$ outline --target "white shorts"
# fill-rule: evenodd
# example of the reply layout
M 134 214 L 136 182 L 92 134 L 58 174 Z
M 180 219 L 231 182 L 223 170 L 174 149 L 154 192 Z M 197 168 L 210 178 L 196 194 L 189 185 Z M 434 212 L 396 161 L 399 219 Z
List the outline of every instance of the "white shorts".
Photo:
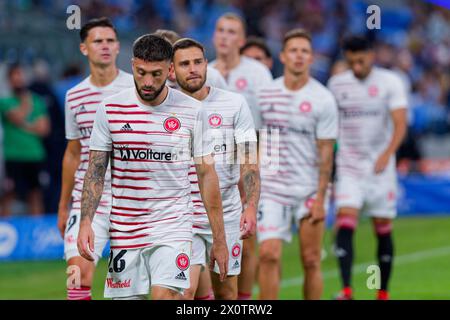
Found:
M 74 257 L 80 256 L 77 246 L 77 240 L 80 224 L 80 217 L 81 213 L 79 208 L 73 208 L 70 212 L 65 232 L 64 243 L 64 257 L 66 261 Z M 95 235 L 94 241 L 95 265 L 98 261 L 102 256 L 103 251 L 109 239 L 109 214 L 104 214 L 96 213 L 92 222 L 92 228 Z
M 230 228 L 225 229 L 227 245 L 229 254 L 228 276 L 239 275 L 241 270 L 241 261 L 243 240 L 240 239 L 239 225 L 235 230 L 229 230 Z M 208 263 L 210 259 L 210 254 L 213 241 L 212 233 L 194 233 L 193 240 L 191 265 L 204 265 Z M 220 273 L 217 263 L 215 263 L 214 272 L 218 274 Z
M 291 242 L 292 238 L 292 227 L 294 222 L 298 228 L 299 221 L 309 214 L 311 208 L 317 193 L 314 193 L 309 196 L 299 201 L 298 205 L 285 205 L 270 199 L 264 198 L 260 201 L 258 210 L 257 233 L 257 237 L 258 243 L 270 239 L 281 239 L 287 242 Z M 328 191 L 324 202 L 325 208 L 325 214 L 328 210 L 329 193 Z
M 336 185 L 336 205 L 337 209 L 344 207 L 356 208 L 365 214 L 371 217 L 392 219 L 396 217 L 397 213 L 396 203 L 397 189 L 396 175 L 391 173 L 376 175 L 368 179 L 360 179 L 350 176 L 339 176 Z
M 190 277 L 191 241 L 178 241 L 165 244 L 156 245 L 151 247 L 139 249 L 117 249 L 111 250 L 108 266 L 108 271 L 104 293 L 105 298 L 115 298 L 149 294 L 151 286 L 159 286 L 169 288 L 180 293 L 185 289 L 190 288 Z

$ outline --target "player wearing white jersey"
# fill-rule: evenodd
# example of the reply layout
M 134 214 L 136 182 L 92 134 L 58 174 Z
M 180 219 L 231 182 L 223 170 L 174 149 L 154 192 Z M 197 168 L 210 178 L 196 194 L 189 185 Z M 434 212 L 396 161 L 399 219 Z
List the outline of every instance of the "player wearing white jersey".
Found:
M 374 229 L 378 240 L 378 257 L 381 274 L 381 286 L 376 298 L 383 300 L 388 299 L 388 282 L 391 272 L 393 256 L 392 227 L 392 220 L 396 215 L 396 199 L 397 187 L 395 161 L 395 154 L 405 135 L 407 126 L 406 118 L 407 98 L 406 91 L 400 78 L 393 72 L 373 66 L 374 53 L 369 42 L 362 37 L 350 37 L 344 40 L 343 49 L 347 61 L 351 69 L 330 79 L 329 87 L 334 94 L 338 103 L 340 122 L 339 148 L 336 161 L 337 165 L 336 202 L 338 211 L 336 222 L 337 229 L 336 244 L 336 253 L 338 257 L 343 287 L 338 299 L 352 299 L 351 270 L 353 255 L 352 237 L 357 224 L 358 212 L 363 211 L 373 218 Z
M 173 52 L 171 44 L 159 36 L 145 35 L 135 41 L 133 48 L 133 74 L 136 88 L 126 90 L 103 101 L 97 112 L 91 139 L 89 165 L 83 186 L 80 228 L 77 245 L 82 256 L 91 260 L 90 253 L 94 248 L 94 236 L 91 225 L 93 216 L 100 200 L 107 165 L 111 156 L 112 194 L 112 208 L 110 222 L 111 251 L 104 296 L 120 299 L 140 299 L 146 297 L 151 286 L 151 299 L 179 299 L 183 290 L 189 287 L 189 273 L 191 250 L 193 209 L 190 198 L 190 183 L 188 175 L 192 156 L 195 162 L 202 194 L 215 239 L 211 254 L 212 263 L 217 262 L 220 272 L 220 281 L 227 275 L 228 253 L 223 226 L 222 207 L 218 180 L 212 156 L 212 146 L 208 135 L 205 116 L 200 102 L 176 90 L 171 89 L 165 85 L 169 71 Z
M 132 76 L 116 68 L 116 58 L 119 51 L 119 44 L 114 27 L 107 18 L 93 19 L 83 26 L 80 32 L 81 41 L 80 50 L 89 60 L 90 76 L 68 91 L 66 95 L 65 116 L 66 137 L 68 141 L 63 161 L 62 187 L 58 213 L 58 227 L 64 239 L 64 250 L 65 258 L 69 266 L 76 266 L 80 268 L 80 287 L 75 283 L 68 284 L 68 292 L 67 299 L 72 300 L 87 300 L 91 298 L 90 290 L 95 267 L 95 264 L 79 256 L 76 244 L 80 220 L 80 209 L 82 185 L 88 163 L 89 153 L 89 142 L 96 110 L 103 99 L 122 90 L 133 86 Z M 108 172 L 105 183 L 105 187 L 99 207 L 95 215 L 93 226 L 96 237 L 95 263 L 99 259 L 108 240 L 109 218 L 111 207 L 110 175 Z
M 299 225 L 300 254 L 304 272 L 304 286 L 303 290 L 305 299 L 320 299 L 323 285 L 320 266 L 321 262 L 321 246 L 324 229 L 324 221 L 327 202 L 327 190 L 331 174 L 333 158 L 333 147 L 337 134 L 337 107 L 331 92 L 309 75 L 313 57 L 310 35 L 301 29 L 293 29 L 285 35 L 280 60 L 284 65 L 284 75 L 269 86 L 259 91 L 258 98 L 264 127 L 271 134 L 279 133 L 279 141 L 272 136 L 261 141 L 261 177 L 262 181 L 257 232 L 259 246 L 259 282 L 261 299 L 277 299 L 279 290 L 282 247 L 282 240 L 291 241 L 292 221 Z M 267 168 L 266 163 L 275 163 L 279 161 L 277 170 L 273 171 L 273 167 Z
M 240 54 L 240 49 L 245 45 L 246 29 L 245 23 L 241 17 L 232 13 L 226 13 L 219 18 L 216 23 L 213 39 L 216 52 L 216 59 L 208 64 L 219 70 L 226 80 L 229 90 L 242 94 L 245 97 L 250 108 L 256 129 L 260 129 L 261 125 L 261 118 L 256 101 L 256 93 L 258 89 L 268 84 L 272 81 L 272 76 L 268 68 L 261 63 L 253 59 Z M 238 279 L 239 293 L 239 299 L 245 300 L 251 298 L 257 265 L 256 248 L 255 236 L 251 238 L 244 240 L 242 259 L 242 268 Z M 239 185 L 242 197 L 243 193 L 242 185 Z
M 174 54 L 173 63 L 177 82 L 183 92 L 201 101 L 207 116 L 210 133 L 214 141 L 215 160 L 222 197 L 225 228 L 229 253 L 229 270 L 227 279 L 223 283 L 219 283 L 217 267 L 211 275 L 215 298 L 220 299 L 233 300 L 237 299 L 237 276 L 240 272 L 242 240 L 254 234 L 256 230 L 256 210 L 258 205 L 260 184 L 256 155 L 256 135 L 250 111 L 244 97 L 238 94 L 206 85 L 207 71 L 207 61 L 204 54 L 204 49 L 201 44 L 191 39 L 180 39 L 174 45 Z M 191 286 L 187 293 L 186 297 L 192 299 L 197 289 L 201 268 L 209 258 L 209 253 L 211 246 L 214 242 L 205 207 L 200 196 L 198 180 L 194 166 L 191 166 L 190 176 L 192 197 L 195 209 L 193 231 L 194 235 L 191 274 Z M 247 201 L 247 206 L 243 212 L 238 185 L 241 179 Z M 235 159 L 236 152 L 241 159 Z M 253 150 L 253 159 L 250 157 Z

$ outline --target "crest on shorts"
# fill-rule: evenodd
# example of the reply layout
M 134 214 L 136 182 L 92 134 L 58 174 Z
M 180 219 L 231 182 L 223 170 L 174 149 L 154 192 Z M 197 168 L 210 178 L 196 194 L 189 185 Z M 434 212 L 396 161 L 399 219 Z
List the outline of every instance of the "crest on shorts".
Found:
M 368 88 L 368 92 L 369 96 L 374 97 L 378 95 L 378 91 L 379 91 L 377 86 L 373 85 L 372 85 Z
M 214 128 L 218 128 L 222 125 L 223 119 L 221 115 L 219 114 L 211 114 L 208 118 L 208 122 L 210 126 L 210 127 Z
M 240 78 L 236 80 L 235 84 L 238 90 L 243 90 L 247 87 L 248 83 L 246 79 L 244 78 Z
M 180 129 L 181 125 L 181 123 L 179 119 L 175 117 L 168 117 L 170 118 L 166 118 L 163 124 L 165 130 L 170 133 L 175 132 Z
M 309 113 L 311 111 L 312 107 L 310 102 L 306 101 L 305 101 L 301 103 L 299 107 L 300 112 L 305 113 Z
M 235 258 L 239 257 L 239 256 L 241 252 L 241 247 L 239 243 L 235 243 L 232 248 L 231 253 L 233 258 Z
M 180 253 L 176 258 L 176 264 L 179 270 L 184 271 L 188 269 L 190 264 L 190 261 L 188 255 L 184 253 Z

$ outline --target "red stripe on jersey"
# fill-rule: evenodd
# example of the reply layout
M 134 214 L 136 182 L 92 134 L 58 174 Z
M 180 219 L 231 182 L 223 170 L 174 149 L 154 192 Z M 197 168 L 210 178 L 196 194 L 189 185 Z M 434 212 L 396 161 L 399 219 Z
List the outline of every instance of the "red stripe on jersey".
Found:
M 139 234 L 141 235 L 127 236 L 111 236 L 110 239 L 113 240 L 128 240 L 140 238 L 145 237 L 151 235 L 149 234 Z
M 101 102 L 102 101 L 88 101 L 86 102 L 82 102 L 76 105 L 71 107 L 71 111 L 72 110 L 82 105 L 93 104 L 97 104 Z
M 139 173 L 143 173 L 154 172 L 154 170 L 146 169 L 125 169 L 119 168 L 115 166 L 112 166 L 112 170 L 118 171 L 121 172 L 128 172 Z
M 112 211 L 111 210 L 111 215 L 119 216 L 130 217 L 137 217 L 149 215 L 150 213 L 134 214 L 130 214 L 120 213 Z
M 86 121 L 78 122 L 78 125 L 85 124 L 92 124 L 95 122 L 92 120 L 88 121 Z M 92 126 L 91 126 L 87 128 L 92 128 Z M 85 128 L 81 128 L 79 129 L 83 129 Z
M 147 229 L 150 229 L 154 227 L 152 226 L 148 226 L 146 227 L 142 227 L 134 229 L 126 230 L 109 229 L 109 232 L 112 233 L 116 232 L 123 233 L 130 233 L 140 231 Z
M 110 222 L 113 223 L 120 225 L 141 225 L 148 224 L 151 222 L 124 222 L 111 219 L 110 218 Z
M 75 113 L 76 118 L 77 117 L 84 114 L 94 114 L 96 113 L 95 109 L 94 111 L 89 111 L 79 112 Z
M 142 187 L 126 185 L 111 184 L 112 187 L 120 189 L 124 189 L 141 190 L 153 190 L 153 188 L 149 187 Z
M 151 178 L 146 177 L 142 177 L 126 176 L 120 176 L 113 174 L 112 173 L 112 177 L 117 179 L 132 180 L 151 180 Z
M 159 135 L 172 136 L 186 137 L 190 137 L 190 135 L 188 134 L 184 134 L 170 133 L 163 131 L 139 131 L 135 130 L 131 131 L 125 130 L 124 131 L 120 130 L 114 130 L 116 131 L 111 131 L 112 134 L 138 134 L 155 135 L 153 134 Z
M 113 204 L 112 209 L 116 209 L 130 211 L 147 212 L 154 211 L 151 209 L 144 209 L 132 207 L 116 206 L 114 206 Z
M 106 111 L 107 114 L 113 114 L 130 115 L 147 115 L 152 114 L 151 112 L 143 111 Z
M 152 245 L 152 243 L 145 243 L 143 244 L 130 245 L 122 246 L 112 246 L 109 248 L 114 249 L 132 249 L 137 248 L 144 247 Z
M 108 120 L 109 123 L 122 123 L 139 124 L 152 124 L 157 123 L 153 121 L 141 120 Z
M 81 89 L 74 91 L 73 91 L 67 94 L 69 96 L 70 96 L 77 93 L 83 92 L 91 89 L 89 88 L 83 88 L 85 89 Z
M 123 144 L 127 144 L 144 145 L 152 145 L 154 144 L 150 142 L 134 141 L 116 141 L 114 144 L 115 147 L 117 147 Z
M 135 104 L 128 105 L 120 104 L 119 104 L 107 104 L 104 106 L 109 107 L 113 107 L 128 108 L 135 108 L 139 106 Z
M 76 97 L 68 100 L 68 102 L 70 102 L 81 99 L 82 98 L 90 96 L 98 95 L 102 94 L 99 92 L 94 92 L 87 94 Z
M 164 197 L 142 198 L 137 197 L 121 196 L 113 195 L 113 198 L 120 199 L 138 201 L 142 201 L 161 200 L 177 200 L 181 198 L 182 197 Z

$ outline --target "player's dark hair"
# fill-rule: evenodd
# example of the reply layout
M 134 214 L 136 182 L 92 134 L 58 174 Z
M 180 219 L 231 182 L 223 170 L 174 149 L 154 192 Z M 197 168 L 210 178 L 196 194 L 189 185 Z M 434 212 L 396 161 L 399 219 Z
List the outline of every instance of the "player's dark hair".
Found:
M 169 41 L 165 40 L 163 37 L 152 34 L 146 34 L 136 39 L 133 45 L 133 57 L 136 58 L 141 59 L 147 62 L 164 61 L 172 61 L 173 51 L 172 46 Z
M 175 42 L 173 46 L 173 53 L 174 55 L 176 51 L 182 49 L 186 49 L 190 48 L 195 47 L 201 50 L 204 56 L 204 50 L 205 52 L 203 45 L 196 41 L 190 38 L 184 38 Z
M 371 49 L 373 48 L 372 44 L 368 39 L 363 36 L 353 35 L 345 37 L 342 41 L 342 48 L 344 52 L 347 51 L 355 52 L 372 50 Z
M 303 29 L 299 28 L 297 28 L 287 32 L 284 36 L 283 41 L 282 49 L 283 51 L 287 43 L 290 39 L 297 38 L 302 38 L 308 40 L 312 46 L 312 39 L 311 34 L 307 31 Z
M 153 34 L 161 37 L 165 39 L 171 43 L 172 45 L 182 37 L 177 33 L 174 31 L 166 29 L 157 29 Z
M 244 46 L 240 49 L 240 53 L 242 54 L 245 50 L 251 47 L 256 47 L 262 50 L 266 56 L 267 57 L 272 59 L 272 55 L 264 39 L 259 37 L 251 36 L 249 37 L 248 37 Z
M 85 24 L 83 26 L 80 31 L 80 36 L 81 42 L 84 42 L 86 39 L 90 30 L 96 27 L 108 27 L 112 29 L 115 33 L 117 38 L 117 31 L 114 26 L 110 19 L 106 17 L 103 17 L 99 18 L 95 18 L 90 20 Z

